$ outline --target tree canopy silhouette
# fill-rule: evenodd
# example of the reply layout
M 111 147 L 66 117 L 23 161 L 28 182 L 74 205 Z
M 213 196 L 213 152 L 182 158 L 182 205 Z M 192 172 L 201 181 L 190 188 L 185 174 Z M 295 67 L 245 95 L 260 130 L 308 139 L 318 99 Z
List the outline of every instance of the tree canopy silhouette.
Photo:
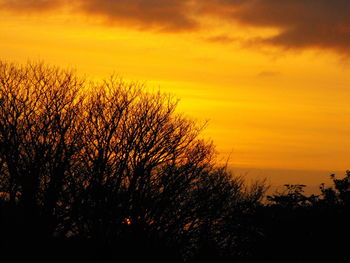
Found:
M 74 72 L 38 63 L 22 65 L 0 62 L 0 260 L 8 256 L 11 262 L 35 261 L 40 262 L 111 262 L 123 260 L 133 261 L 172 262 L 313 262 L 332 261 L 346 257 L 347 243 L 343 241 L 350 236 L 348 225 L 350 218 L 350 171 L 342 178 L 331 175 L 333 186 L 320 185 L 320 195 L 305 195 L 305 185 L 285 184 L 286 190 L 267 196 L 266 203 L 262 201 L 266 188 L 263 182 L 255 182 L 249 188 L 241 177 L 233 176 L 224 165 L 218 165 L 214 143 L 201 137 L 203 126 L 176 111 L 177 101 L 170 96 L 159 92 L 150 92 L 142 84 L 125 82 L 113 76 L 103 81 L 92 82 L 79 78 Z
M 262 197 L 265 187 L 258 184 L 248 190 L 241 179 L 232 176 L 225 167 L 217 166 L 213 143 L 201 138 L 200 133 L 203 127 L 175 111 L 177 103 L 170 96 L 157 92 L 147 92 L 141 84 L 124 82 L 114 77 L 95 83 L 79 79 L 74 72 L 53 67 L 40 63 L 30 63 L 23 65 L 0 62 L 0 191 L 2 199 L 2 218 L 1 231 L 11 246 L 31 247 L 31 254 L 42 255 L 37 250 L 55 242 L 51 249 L 58 250 L 57 240 L 84 240 L 91 249 L 85 252 L 89 260 L 101 261 L 104 257 L 113 258 L 128 254 L 129 260 L 134 256 L 158 260 L 171 260 L 178 261 L 193 258 L 204 249 L 211 255 L 231 254 L 241 243 L 239 237 L 256 234 L 254 228 L 242 219 L 249 215 Z M 241 220 L 238 225 L 232 225 L 233 220 Z M 137 249 L 139 254 L 131 253 Z

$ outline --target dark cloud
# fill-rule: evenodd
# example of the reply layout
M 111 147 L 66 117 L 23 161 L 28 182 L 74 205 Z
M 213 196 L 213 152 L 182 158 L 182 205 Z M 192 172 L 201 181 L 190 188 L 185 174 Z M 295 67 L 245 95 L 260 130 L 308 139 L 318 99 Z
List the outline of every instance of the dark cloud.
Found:
M 132 23 L 143 26 L 152 27 L 157 27 L 166 31 L 192 30 L 198 26 L 196 22 L 188 16 L 188 7 L 189 1 L 179 0 L 127 0 L 123 1 L 119 0 L 86 0 L 81 2 L 81 10 L 89 14 L 96 14 L 101 15 L 112 21 L 117 20 Z
M 257 40 L 261 43 L 295 49 L 314 48 L 332 49 L 350 54 L 350 0 L 344 0 L 76 0 L 72 1 L 66 0 L 0 0 L 0 9 L 25 12 L 46 11 L 51 11 L 67 5 L 77 12 L 82 12 L 88 15 L 98 15 L 113 23 L 120 23 L 137 26 L 143 29 L 158 29 L 166 31 L 197 30 L 200 25 L 198 18 L 205 16 L 216 16 L 222 19 L 241 23 L 242 27 L 246 25 L 258 27 L 271 27 L 280 29 L 280 33 L 270 38 Z M 214 38 L 208 37 L 207 41 L 230 43 L 231 38 L 221 36 Z
M 120 23 L 137 26 L 141 28 L 155 28 L 166 31 L 171 31 L 194 30 L 198 25 L 195 20 L 191 18 L 189 14 L 190 10 L 189 6 L 192 2 L 189 0 L 76 0 L 72 1 L 64 0 L 0 0 L 0 9 L 4 10 L 24 12 L 47 11 L 55 11 L 64 6 L 70 6 L 73 11 L 86 13 L 88 16 L 97 15 L 104 18 L 110 23 Z
M 213 14 L 225 17 L 239 22 L 243 25 L 262 27 L 271 27 L 280 29 L 280 33 L 275 36 L 265 39 L 259 41 L 261 42 L 284 47 L 297 49 L 310 48 L 323 48 L 336 50 L 341 52 L 350 53 L 350 0 L 207 0 L 221 6 L 221 10 L 214 10 Z

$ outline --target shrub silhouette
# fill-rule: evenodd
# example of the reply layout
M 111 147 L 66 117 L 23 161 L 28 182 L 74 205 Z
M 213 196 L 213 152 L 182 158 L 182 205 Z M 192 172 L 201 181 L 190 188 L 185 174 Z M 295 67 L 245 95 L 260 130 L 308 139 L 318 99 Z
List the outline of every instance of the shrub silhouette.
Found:
M 255 229 L 248 223 L 265 190 L 263 184 L 248 189 L 240 178 L 234 178 L 225 167 L 216 166 L 214 144 L 199 138 L 202 127 L 180 114 L 176 113 L 176 102 L 169 96 L 145 91 L 142 85 L 135 83 L 127 83 L 113 77 L 98 83 L 91 83 L 78 78 L 74 72 L 52 67 L 39 63 L 29 63 L 23 66 L 0 62 L 0 189 L 2 200 L 1 231 L 7 242 L 3 248 L 6 252 L 25 250 L 28 254 L 21 254 L 27 259 L 30 254 L 37 260 L 46 260 L 45 251 L 65 260 L 93 261 L 100 262 L 127 256 L 129 260 L 141 258 L 145 260 L 178 262 L 197 258 L 203 249 L 217 257 L 239 255 L 244 250 L 239 240 L 242 236 L 250 242 L 248 237 L 255 235 Z M 68 257 L 69 251 L 76 254 Z
M 340 179 L 337 179 L 335 174 L 331 174 L 330 176 L 333 182 L 333 186 L 327 187 L 326 188 L 325 184 L 321 184 L 320 189 L 321 190 L 322 202 L 329 205 L 336 205 L 347 206 L 347 208 L 350 204 L 350 171 L 346 171 L 344 178 Z
M 281 193 L 277 193 L 271 196 L 267 196 L 267 200 L 272 204 L 270 205 L 279 206 L 285 208 L 294 209 L 292 208 L 304 207 L 312 205 L 317 201 L 318 197 L 318 196 L 314 195 L 306 196 L 304 193 L 304 189 L 307 185 L 298 184 L 294 185 L 286 184 L 284 186 L 286 187 L 286 191 L 285 191 Z
M 350 190 L 349 178 L 350 174 L 348 170 L 344 177 L 339 179 L 334 175 L 330 175 L 334 185 L 327 187 L 322 183 L 320 187 L 321 191 L 319 195 L 306 195 L 304 192 L 305 185 L 285 185 L 286 191 L 276 193 L 267 197 L 268 202 L 261 210 L 257 219 L 264 236 L 258 246 L 256 254 L 256 258 L 261 258 L 265 261 L 272 262 L 309 262 L 336 262 L 344 259 L 347 255 L 347 244 L 346 240 L 350 234 L 348 223 L 350 219 L 350 213 L 348 199 Z

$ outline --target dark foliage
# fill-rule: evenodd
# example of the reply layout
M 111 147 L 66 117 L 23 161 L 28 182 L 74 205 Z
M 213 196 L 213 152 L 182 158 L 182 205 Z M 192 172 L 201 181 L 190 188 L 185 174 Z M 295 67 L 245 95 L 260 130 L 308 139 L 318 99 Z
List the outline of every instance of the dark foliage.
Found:
M 327 187 L 323 184 L 320 187 L 321 192 L 318 196 L 314 195 L 308 196 L 304 194 L 304 190 L 305 185 L 286 185 L 286 192 L 275 194 L 266 198 L 270 201 L 260 212 L 259 221 L 265 235 L 257 254 L 267 262 L 336 262 L 344 259 L 347 255 L 348 238 L 350 234 L 350 230 L 348 226 L 350 219 L 349 201 L 350 187 L 350 172 L 348 171 L 343 179 L 338 179 L 332 174 L 333 186 Z
M 176 102 L 164 94 L 147 92 L 140 84 L 126 83 L 113 77 L 101 83 L 88 83 L 80 79 L 72 72 L 35 63 L 22 66 L 0 62 L 0 258 L 13 262 L 118 262 L 122 261 L 183 262 L 333 262 L 347 255 L 347 239 L 350 235 L 350 171 L 341 179 L 332 174 L 333 186 L 320 185 L 320 195 L 305 195 L 304 190 L 305 185 L 285 185 L 286 191 L 268 196 L 266 202 L 261 201 L 266 188 L 262 182 L 247 187 L 242 179 L 231 175 L 226 168 L 217 166 L 213 144 L 200 138 L 201 127 L 181 114 L 176 113 Z

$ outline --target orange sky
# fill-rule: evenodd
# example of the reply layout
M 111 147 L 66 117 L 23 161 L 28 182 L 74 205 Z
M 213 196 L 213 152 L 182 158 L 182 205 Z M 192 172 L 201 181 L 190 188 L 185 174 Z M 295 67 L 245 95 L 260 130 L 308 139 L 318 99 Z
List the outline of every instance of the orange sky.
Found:
M 293 4 L 292 0 L 280 0 L 289 11 L 281 11 L 281 6 L 269 0 L 240 1 L 215 0 L 197 1 L 161 0 L 97 1 L 76 1 L 74 7 L 64 0 L 47 1 L 0 0 L 0 59 L 22 63 L 28 60 L 42 60 L 50 64 L 76 68 L 80 74 L 98 79 L 116 73 L 128 80 L 146 82 L 149 87 L 172 93 L 180 99 L 179 110 L 200 121 L 210 120 L 204 135 L 213 139 L 223 159 L 230 155 L 230 165 L 237 168 L 237 173 L 247 172 L 256 177 L 268 177 L 271 184 L 298 183 L 317 184 L 326 179 L 329 172 L 350 170 L 350 108 L 348 104 L 350 97 L 350 66 L 348 62 L 350 35 L 350 22 L 346 15 L 350 12 L 350 5 L 340 0 L 333 1 L 334 6 L 330 7 L 325 0 L 320 1 L 317 11 L 312 5 L 316 0 L 309 1 L 308 5 Z

